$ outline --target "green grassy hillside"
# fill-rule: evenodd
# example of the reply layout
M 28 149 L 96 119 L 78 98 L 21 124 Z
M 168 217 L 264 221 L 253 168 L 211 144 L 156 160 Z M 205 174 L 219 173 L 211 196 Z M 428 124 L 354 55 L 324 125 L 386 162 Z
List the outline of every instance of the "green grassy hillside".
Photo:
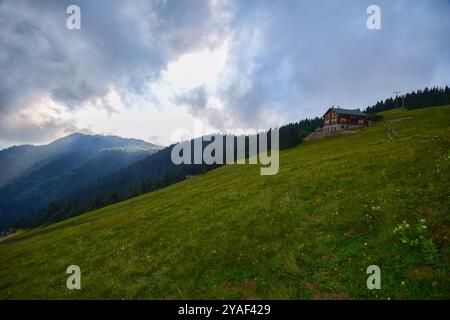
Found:
M 160 190 L 55 224 L 25 232 L 0 242 L 0 298 L 73 298 L 162 299 L 193 298 L 347 299 L 369 298 L 388 299 L 450 298 L 449 228 L 450 224 L 450 107 L 438 107 L 411 111 L 395 110 L 384 113 L 385 121 L 352 133 L 312 142 L 281 152 L 279 173 L 274 176 L 260 176 L 258 166 L 244 165 L 226 166 Z M 66 285 L 66 267 L 72 264 L 80 265 L 82 273 L 82 290 L 67 290 Z M 381 267 L 381 290 L 368 291 L 366 268 L 373 263 Z

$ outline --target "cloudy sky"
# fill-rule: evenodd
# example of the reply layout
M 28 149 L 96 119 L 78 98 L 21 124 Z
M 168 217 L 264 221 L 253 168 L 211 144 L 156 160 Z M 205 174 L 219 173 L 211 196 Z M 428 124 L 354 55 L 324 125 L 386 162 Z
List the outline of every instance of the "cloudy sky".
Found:
M 450 0 L 370 0 L 290 0 L 151 0 L 147 1 L 97 0 L 78 1 L 74 0 L 0 0 L 0 148 L 23 143 L 44 143 L 73 132 L 108 134 L 139 138 L 160 144 L 170 144 L 175 132 L 185 129 L 193 134 L 219 130 L 234 129 L 265 128 L 322 114 L 331 105 L 353 108 L 365 107 L 400 90 L 404 92 L 430 86 L 450 84 Z M 377 4 L 381 10 L 381 30 L 369 30 L 366 25 L 367 6 Z M 71 30 L 66 27 L 67 6 L 77 4 L 81 10 L 81 30 Z

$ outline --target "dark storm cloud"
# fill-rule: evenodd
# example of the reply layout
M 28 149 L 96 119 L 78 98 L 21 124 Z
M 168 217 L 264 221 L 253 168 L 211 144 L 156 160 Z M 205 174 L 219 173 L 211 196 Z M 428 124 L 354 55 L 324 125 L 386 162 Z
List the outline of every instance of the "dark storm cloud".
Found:
M 187 90 L 179 95 L 175 96 L 174 101 L 176 104 L 183 105 L 187 105 L 190 109 L 191 113 L 196 116 L 201 116 L 205 109 L 207 105 L 208 99 L 208 94 L 205 86 L 200 86 L 190 90 Z
M 264 121 L 263 110 L 275 111 L 293 120 L 308 116 L 320 115 L 331 104 L 353 108 L 364 107 L 392 94 L 397 90 L 407 91 L 435 85 L 444 85 L 450 83 L 450 43 L 448 39 L 450 32 L 450 3 L 446 1 L 362 1 L 358 0 L 336 1 L 238 1 L 230 3 L 233 14 L 232 27 L 235 33 L 233 40 L 234 46 L 228 67 L 228 78 L 221 92 L 227 108 L 249 125 L 256 125 Z M 367 15 L 366 10 L 372 3 L 381 7 L 382 30 L 368 30 L 366 26 Z

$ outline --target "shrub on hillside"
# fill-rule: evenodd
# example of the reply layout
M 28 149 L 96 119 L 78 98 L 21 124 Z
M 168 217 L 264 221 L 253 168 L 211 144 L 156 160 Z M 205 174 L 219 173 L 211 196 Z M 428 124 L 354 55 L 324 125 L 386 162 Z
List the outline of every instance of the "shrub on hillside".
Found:
M 425 219 L 420 219 L 414 227 L 405 221 L 398 225 L 392 232 L 397 235 L 402 244 L 408 245 L 412 248 L 419 250 L 424 261 L 429 264 L 433 264 L 437 261 L 439 257 L 439 253 L 438 249 L 432 239 L 428 237 L 428 228 L 425 223 Z

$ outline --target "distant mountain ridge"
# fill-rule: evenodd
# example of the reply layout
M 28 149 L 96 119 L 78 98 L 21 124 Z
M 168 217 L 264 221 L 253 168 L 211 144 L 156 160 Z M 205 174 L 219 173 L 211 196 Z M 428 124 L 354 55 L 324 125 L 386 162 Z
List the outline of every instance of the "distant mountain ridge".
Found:
M 161 147 L 155 145 L 141 140 L 129 138 L 123 138 L 116 136 L 89 135 L 78 133 L 74 133 L 58 139 L 46 145 L 33 145 L 29 144 L 13 146 L 0 150 L 0 188 L 15 178 L 23 174 L 34 165 L 41 161 L 56 155 L 61 154 L 75 147 L 82 147 L 83 141 L 92 140 L 97 140 L 97 145 L 102 144 L 102 150 L 114 149 L 112 150 L 132 151 L 159 150 Z M 91 144 L 91 150 L 100 149 Z
M 47 145 L 39 146 L 27 145 L 11 147 L 0 151 L 0 226 L 30 215 L 41 207 L 46 205 L 50 201 L 57 200 L 71 192 L 100 178 L 114 172 L 158 151 L 162 147 L 137 139 L 128 139 L 115 136 L 89 135 L 75 133 L 59 139 Z

